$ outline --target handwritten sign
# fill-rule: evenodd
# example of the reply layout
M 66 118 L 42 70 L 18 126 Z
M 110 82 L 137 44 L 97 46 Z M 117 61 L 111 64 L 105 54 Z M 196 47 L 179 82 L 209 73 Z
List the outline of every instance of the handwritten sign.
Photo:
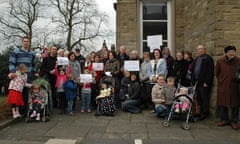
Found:
M 147 36 L 147 44 L 150 48 L 150 52 L 154 52 L 152 51 L 157 48 L 160 49 L 160 46 L 162 46 L 162 35 L 154 35 L 150 36 Z
M 80 83 L 90 83 L 94 80 L 93 79 L 91 74 L 80 74 Z
M 57 57 L 58 65 L 68 65 L 69 63 L 69 61 L 67 57 Z
M 102 63 L 94 63 L 92 64 L 93 68 L 92 66 L 93 70 L 98 71 L 103 71 L 104 69 L 104 64 Z
M 131 71 L 139 71 L 140 70 L 139 65 L 139 60 L 126 60 L 128 61 L 124 61 L 124 70 Z

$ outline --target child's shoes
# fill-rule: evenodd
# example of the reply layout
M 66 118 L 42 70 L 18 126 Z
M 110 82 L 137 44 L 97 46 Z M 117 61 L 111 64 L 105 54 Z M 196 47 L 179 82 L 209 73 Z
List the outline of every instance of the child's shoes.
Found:
M 29 116 L 32 118 L 36 117 L 37 116 L 36 111 L 32 111 L 34 112 Z
M 40 119 L 40 113 L 37 113 L 37 115 L 36 120 L 39 121 Z
M 175 111 L 173 112 L 178 113 L 180 112 L 180 104 L 177 103 L 175 106 Z
M 91 113 L 91 109 L 88 109 L 88 113 Z

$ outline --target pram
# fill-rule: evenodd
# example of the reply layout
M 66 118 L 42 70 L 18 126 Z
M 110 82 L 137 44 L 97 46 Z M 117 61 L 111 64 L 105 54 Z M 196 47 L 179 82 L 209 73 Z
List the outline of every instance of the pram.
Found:
M 170 125 L 170 120 L 174 118 L 172 117 L 178 118 L 182 118 L 186 119 L 184 123 L 183 121 L 182 127 L 185 131 L 186 130 L 190 129 L 189 122 L 190 118 L 193 118 L 192 114 L 193 104 L 193 100 L 195 93 L 196 85 L 195 85 L 191 87 L 187 87 L 179 86 L 178 87 L 176 91 L 173 103 L 171 107 L 170 113 L 169 114 L 167 118 L 162 124 L 165 127 L 169 127 Z M 183 93 L 180 91 L 182 90 L 186 91 Z M 182 102 L 182 99 L 187 100 Z M 189 103 L 187 104 L 186 105 L 186 101 Z M 178 110 L 175 109 L 177 108 Z
M 42 103 L 40 113 L 41 121 L 45 122 L 49 120 L 49 112 L 51 108 L 51 104 L 50 104 L 52 100 L 51 99 L 51 90 L 50 85 L 46 80 L 42 78 L 39 78 L 35 80 L 32 83 L 37 85 L 40 86 L 40 92 L 39 92 L 42 96 L 44 99 L 44 103 Z M 31 95 L 32 97 L 32 88 L 29 93 L 29 102 L 27 114 L 25 118 L 25 122 L 29 122 L 33 120 L 34 119 L 30 117 L 33 112 L 33 103 L 36 102 L 32 99 Z

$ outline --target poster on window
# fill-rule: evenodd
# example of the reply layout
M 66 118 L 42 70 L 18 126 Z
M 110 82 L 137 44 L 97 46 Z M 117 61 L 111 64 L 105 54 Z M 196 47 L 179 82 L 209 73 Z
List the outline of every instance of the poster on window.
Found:
M 139 65 L 139 60 L 126 60 L 128 61 L 124 61 L 124 70 L 131 71 L 139 71 L 140 70 Z
M 93 81 L 92 74 L 80 74 L 80 83 L 91 83 Z
M 67 57 L 57 57 L 58 65 L 68 65 L 69 63 L 69 61 Z
M 93 70 L 96 71 L 103 71 L 104 69 L 104 64 L 102 63 L 93 63 L 92 66 Z
M 160 49 L 160 46 L 162 46 L 162 35 L 154 35 L 150 36 L 147 36 L 147 44 L 150 49 L 150 52 L 154 52 L 152 51 L 157 48 Z

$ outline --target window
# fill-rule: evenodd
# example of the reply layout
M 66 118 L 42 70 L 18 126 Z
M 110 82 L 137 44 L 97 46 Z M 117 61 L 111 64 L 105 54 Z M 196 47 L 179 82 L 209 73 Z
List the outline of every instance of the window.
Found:
M 141 46 L 143 51 L 148 51 L 150 50 L 148 46 L 147 48 L 147 36 L 154 35 L 162 35 L 163 39 L 163 45 L 168 45 L 168 25 L 167 2 L 147 2 L 143 1 L 141 4 Z

